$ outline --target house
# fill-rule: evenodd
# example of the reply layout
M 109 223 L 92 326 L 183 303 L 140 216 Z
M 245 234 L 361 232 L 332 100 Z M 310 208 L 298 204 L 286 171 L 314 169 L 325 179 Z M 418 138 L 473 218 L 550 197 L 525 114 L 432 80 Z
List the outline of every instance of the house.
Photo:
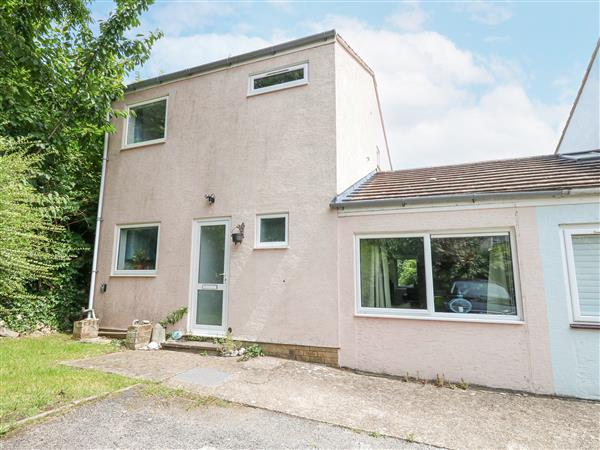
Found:
M 309 348 L 329 362 L 337 363 L 338 337 L 338 294 L 337 213 L 328 206 L 332 197 L 371 171 L 391 168 L 374 73 L 333 30 L 305 38 L 130 85 L 124 100 L 114 106 L 136 112 L 129 120 L 115 119 L 116 133 L 108 137 L 95 291 L 93 305 L 103 328 L 124 329 L 136 318 L 158 320 L 184 305 L 190 310 L 180 327 L 193 335 L 222 336 L 231 328 L 236 338 L 267 343 L 289 344 L 291 350 Z M 243 231 L 243 242 L 234 245 L 230 234 Z
M 91 301 L 105 329 L 123 329 L 134 319 L 159 320 L 182 305 L 190 308 L 180 327 L 188 334 L 220 337 L 230 329 L 236 339 L 262 343 L 270 353 L 368 371 L 430 379 L 443 374 L 447 380 L 541 393 L 598 398 L 597 340 L 598 336 L 598 275 L 592 264 L 600 258 L 598 194 L 600 190 L 600 158 L 559 154 L 440 167 L 392 171 L 374 73 L 335 31 L 331 31 L 130 85 L 124 100 L 114 105 L 134 112 L 128 119 L 115 119 L 116 133 L 107 137 L 99 227 Z M 576 348 L 572 358 L 559 355 L 565 332 Z M 577 277 L 580 269 L 592 287 L 590 296 Z M 568 276 L 571 284 L 561 290 L 551 283 Z M 575 358 L 575 369 L 567 375 L 565 367 Z

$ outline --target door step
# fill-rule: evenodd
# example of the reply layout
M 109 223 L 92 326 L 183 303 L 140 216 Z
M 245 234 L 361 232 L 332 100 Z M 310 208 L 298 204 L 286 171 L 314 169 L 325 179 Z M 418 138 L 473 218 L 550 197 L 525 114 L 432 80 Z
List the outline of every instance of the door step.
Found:
M 166 341 L 161 345 L 162 349 L 168 350 L 183 351 L 193 353 L 199 353 L 218 354 L 218 345 L 212 342 L 192 341 Z
M 100 328 L 98 334 L 100 336 L 113 339 L 126 339 L 127 333 L 127 331 L 122 329 L 110 328 Z

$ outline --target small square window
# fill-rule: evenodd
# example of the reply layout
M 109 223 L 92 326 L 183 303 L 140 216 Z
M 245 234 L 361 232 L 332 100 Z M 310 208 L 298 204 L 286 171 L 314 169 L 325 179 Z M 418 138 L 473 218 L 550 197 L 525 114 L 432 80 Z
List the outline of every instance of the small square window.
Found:
M 257 216 L 256 248 L 280 248 L 288 246 L 288 214 L 270 214 Z
M 248 95 L 250 96 L 273 91 L 308 84 L 308 63 L 303 63 L 262 73 L 250 75 L 248 87 Z
M 163 142 L 166 137 L 166 122 L 167 98 L 158 99 L 133 105 L 128 107 L 130 114 L 127 120 L 126 133 L 126 143 L 125 147 L 130 147 L 139 145 Z
M 134 226 L 121 226 L 117 228 L 118 238 L 116 252 L 116 257 L 114 275 L 152 275 L 156 273 L 158 246 L 159 225 L 136 225 Z

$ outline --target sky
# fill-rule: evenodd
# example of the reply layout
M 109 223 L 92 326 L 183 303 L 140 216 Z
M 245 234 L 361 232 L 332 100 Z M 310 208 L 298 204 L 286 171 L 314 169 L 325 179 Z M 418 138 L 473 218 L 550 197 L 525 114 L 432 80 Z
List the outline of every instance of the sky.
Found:
M 147 78 L 235 55 L 334 28 L 369 65 L 376 75 L 394 168 L 401 169 L 553 153 L 600 33 L 600 1 L 576 1 L 554 2 L 526 1 L 500 2 L 478 1 L 335 2 L 251 1 L 229 2 L 164 0 L 156 2 L 143 16 L 139 32 L 160 29 L 165 36 L 155 44 L 150 59 L 132 77 Z M 96 1 L 91 5 L 95 19 L 103 19 L 115 5 L 110 1 Z

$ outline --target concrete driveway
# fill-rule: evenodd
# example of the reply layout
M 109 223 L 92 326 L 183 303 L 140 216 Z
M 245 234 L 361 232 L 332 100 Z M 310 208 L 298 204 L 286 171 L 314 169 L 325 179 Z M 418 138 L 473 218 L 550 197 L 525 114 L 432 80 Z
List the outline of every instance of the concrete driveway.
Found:
M 53 418 L 41 424 L 16 432 L 0 443 L 0 447 L 5 450 L 30 449 L 81 449 L 114 448 L 148 449 L 197 448 L 257 449 L 278 448 L 309 448 L 340 449 L 361 448 L 425 450 L 433 448 L 417 444 L 411 444 L 402 440 L 360 432 L 255 408 L 232 404 L 216 405 L 195 404 L 193 400 L 177 397 L 147 396 L 142 388 L 137 388 L 77 408 L 64 415 Z
M 386 378 L 361 375 L 348 371 L 312 364 L 267 357 L 241 362 L 234 359 L 167 351 L 144 352 L 127 351 L 69 363 L 74 367 L 90 368 L 158 381 L 196 393 L 215 396 L 230 401 L 313 420 L 448 448 L 600 448 L 600 403 L 534 396 L 478 389 L 450 389 Z

